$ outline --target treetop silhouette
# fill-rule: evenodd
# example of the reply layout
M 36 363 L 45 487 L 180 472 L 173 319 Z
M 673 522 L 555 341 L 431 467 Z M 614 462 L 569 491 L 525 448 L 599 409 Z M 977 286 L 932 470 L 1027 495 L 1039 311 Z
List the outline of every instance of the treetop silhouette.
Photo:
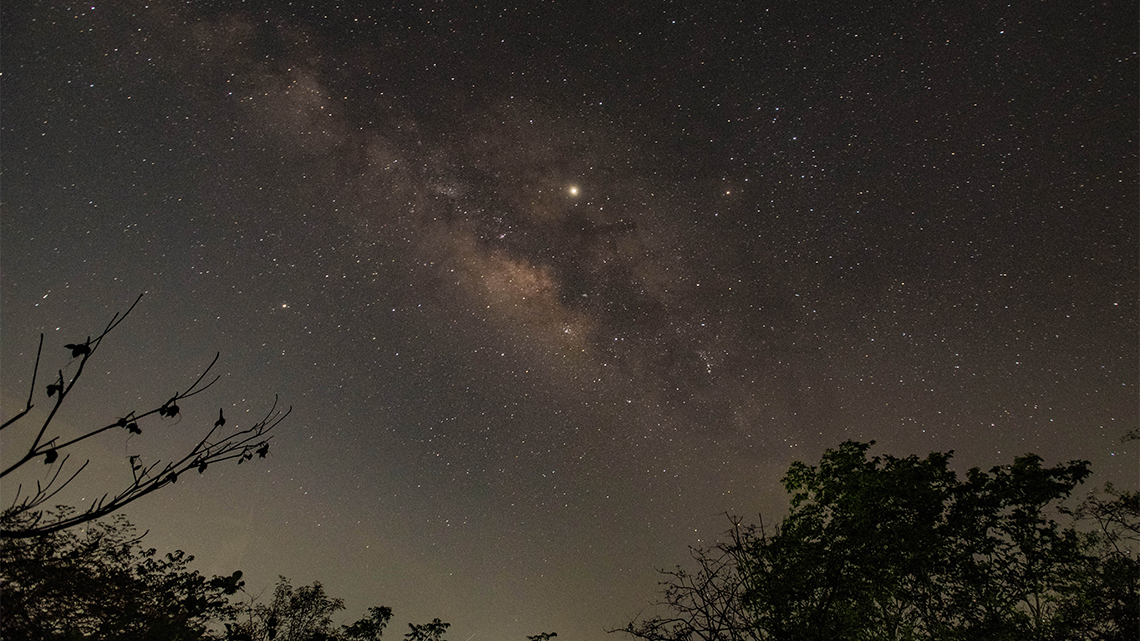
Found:
M 818 466 L 794 462 L 783 480 L 791 502 L 789 514 L 776 525 L 746 525 L 734 518 L 725 542 L 710 548 L 689 550 L 697 568 L 663 570 L 661 613 L 629 624 L 621 631 L 646 641 L 733 641 L 779 639 L 1132 639 L 1140 622 L 1140 561 L 1135 557 L 1140 539 L 1140 498 L 1136 492 L 1119 492 L 1110 486 L 1071 509 L 1065 502 L 1090 473 L 1088 461 L 1072 461 L 1046 468 L 1041 458 L 1031 453 L 985 471 L 973 467 L 961 478 L 948 466 L 952 453 L 933 453 L 926 457 L 867 456 L 873 443 L 846 442 L 825 452 Z

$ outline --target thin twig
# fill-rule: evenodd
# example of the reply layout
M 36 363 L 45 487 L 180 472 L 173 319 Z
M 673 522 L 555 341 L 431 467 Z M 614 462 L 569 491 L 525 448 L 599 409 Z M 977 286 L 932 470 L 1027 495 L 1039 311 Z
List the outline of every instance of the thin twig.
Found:
M 29 395 L 25 408 L 0 426 L 1 430 L 13 424 L 33 409 L 33 400 L 39 364 L 41 356 L 44 336 L 41 332 L 30 388 Z

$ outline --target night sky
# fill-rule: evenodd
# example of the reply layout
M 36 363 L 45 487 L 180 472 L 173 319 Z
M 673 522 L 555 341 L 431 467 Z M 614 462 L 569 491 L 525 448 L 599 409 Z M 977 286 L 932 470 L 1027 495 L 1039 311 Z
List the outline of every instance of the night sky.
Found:
M 59 427 L 67 431 L 161 404 L 220 353 L 218 385 L 183 404 L 183 418 L 146 428 L 143 438 L 113 433 L 91 453 L 98 461 L 68 499 L 78 505 L 130 478 L 127 458 L 156 442 L 175 449 L 208 431 L 221 406 L 239 426 L 261 417 L 277 395 L 294 409 L 265 460 L 196 474 L 126 510 L 154 548 L 192 552 L 202 572 L 245 572 L 249 592 L 268 596 L 279 573 L 302 585 L 318 579 L 358 617 L 371 605 L 394 607 L 393 638 L 436 616 L 451 623 L 450 640 L 521 641 L 524 635 L 556 630 L 559 641 L 598 641 L 645 610 L 657 591 L 655 569 L 681 562 L 728 527 L 725 512 L 774 520 L 787 505 L 779 480 L 791 460 L 811 461 L 846 439 L 877 440 L 875 452 L 902 455 L 954 450 L 957 469 L 998 465 L 1030 450 L 1053 462 L 1090 459 L 1095 482 L 1137 487 L 1138 447 L 1119 439 L 1138 424 L 1137 6 L 1135 2 L 902 3 L 822 2 L 532 3 L 498 7 L 466 3 L 124 2 L 5 2 L 0 23 L 2 394 L 5 418 L 25 403 L 39 332 L 47 333 L 44 372 L 67 366 L 65 343 L 83 341 L 145 291 L 141 304 L 98 352 Z

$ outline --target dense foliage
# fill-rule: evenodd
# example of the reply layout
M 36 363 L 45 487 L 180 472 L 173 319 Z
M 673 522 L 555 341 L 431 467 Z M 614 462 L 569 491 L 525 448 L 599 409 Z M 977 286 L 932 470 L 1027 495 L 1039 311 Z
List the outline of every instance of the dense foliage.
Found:
M 692 551 L 698 568 L 694 573 L 681 568 L 666 572 L 663 597 L 666 614 L 631 624 L 624 631 L 647 641 L 767 639 L 1133 639 L 1140 623 L 1136 545 L 1140 529 L 1140 503 L 1136 493 L 1116 493 L 1110 486 L 1104 496 L 1090 498 L 1077 510 L 1068 510 L 1063 502 L 1090 473 L 1088 462 L 1078 461 L 1047 468 L 1034 454 L 1016 458 L 1012 464 L 985 471 L 971 468 L 962 480 L 949 468 L 950 453 L 934 453 L 925 458 L 867 457 L 871 444 L 848 442 L 825 453 L 818 467 L 794 462 L 783 480 L 792 504 L 789 514 L 776 528 L 735 524 L 726 543 L 710 549 Z
M 209 636 L 216 623 L 231 618 L 234 612 L 228 598 L 241 588 L 240 571 L 229 577 L 207 578 L 187 567 L 194 558 L 180 551 L 159 557 L 154 549 L 143 549 L 136 531 L 119 515 L 108 521 L 93 521 L 85 526 L 29 538 L 4 539 L 0 544 L 0 587 L 0 627 L 6 640 L 96 638 L 111 641 L 154 639 L 200 639 Z M 67 517 L 69 509 L 52 516 Z
M 333 625 L 332 615 L 345 608 L 343 599 L 328 596 L 320 582 L 294 589 L 288 579 L 283 576 L 279 578 L 271 603 L 263 604 L 253 602 L 242 604 L 237 615 L 237 622 L 227 624 L 227 636 L 234 641 L 372 641 L 380 639 L 383 630 L 392 616 L 392 610 L 387 607 L 371 607 L 368 616 L 352 624 L 338 628 Z
M 343 599 L 328 596 L 320 582 L 294 588 L 286 577 L 280 577 L 269 603 L 261 603 L 245 594 L 241 572 L 208 579 L 188 567 L 194 558 L 180 551 L 162 556 L 141 546 L 142 536 L 120 515 L 107 520 L 92 521 L 82 526 L 35 536 L 0 539 L 0 635 L 7 641 L 38 639 L 99 639 L 105 641 L 197 640 L 244 641 L 378 641 L 393 614 L 389 607 L 371 607 L 367 615 L 354 623 L 336 626 L 332 616 L 345 608 Z M 449 624 L 436 619 L 423 625 L 410 624 L 405 641 L 442 641 Z M 68 508 L 59 508 L 50 519 L 67 519 L 73 511 Z M 542 633 L 527 638 L 531 641 L 550 641 L 556 633 Z

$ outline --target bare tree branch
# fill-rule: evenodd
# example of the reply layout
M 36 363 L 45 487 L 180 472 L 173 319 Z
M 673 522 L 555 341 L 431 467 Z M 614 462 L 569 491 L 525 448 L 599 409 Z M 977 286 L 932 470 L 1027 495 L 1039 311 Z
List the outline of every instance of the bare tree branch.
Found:
M 32 381 L 30 387 L 28 399 L 25 408 L 9 420 L 0 425 L 1 430 L 16 422 L 33 409 L 34 406 L 32 402 L 34 394 L 36 380 L 43 344 L 44 335 L 41 333 L 33 372 Z
M 40 509 L 79 476 L 91 461 L 85 462 L 61 482 L 62 473 L 71 455 L 63 450 L 115 429 L 125 429 L 129 434 L 142 435 L 141 421 L 157 414 L 159 418 L 173 418 L 181 414 L 179 403 L 208 389 L 219 380 L 217 376 L 203 384 L 220 357 L 218 353 L 191 385 L 160 405 L 140 413 L 131 411 L 114 421 L 61 443 L 59 437 L 45 438 L 61 406 L 79 380 L 89 359 L 93 356 L 105 337 L 125 319 L 141 299 L 141 294 L 123 314 L 115 314 L 100 334 L 83 342 L 65 346 L 78 361 L 74 374 L 67 380 L 62 369 L 55 381 L 47 386 L 48 398 L 54 398 L 54 404 L 40 425 L 28 449 L 15 461 L 0 471 L 1 479 L 43 456 L 44 463 L 56 467 L 47 483 L 37 482 L 35 492 L 25 493 L 21 483 L 10 506 L 0 513 L 0 538 L 22 538 L 53 533 L 115 512 L 128 504 L 177 481 L 180 475 L 192 469 L 204 474 L 209 465 L 237 459 L 238 464 L 267 456 L 272 436 L 268 434 L 290 414 L 291 407 L 283 411 L 277 409 L 277 398 L 263 418 L 249 427 L 226 435 L 220 434 L 226 423 L 222 409 L 213 427 L 187 452 L 169 461 L 158 460 L 145 465 L 137 454 L 129 457 L 133 481 L 114 495 L 105 494 L 84 510 L 54 512 L 46 519 Z M 20 424 L 34 407 L 33 400 L 43 341 L 41 334 L 28 402 L 22 410 L 2 424 L 1 429 Z

